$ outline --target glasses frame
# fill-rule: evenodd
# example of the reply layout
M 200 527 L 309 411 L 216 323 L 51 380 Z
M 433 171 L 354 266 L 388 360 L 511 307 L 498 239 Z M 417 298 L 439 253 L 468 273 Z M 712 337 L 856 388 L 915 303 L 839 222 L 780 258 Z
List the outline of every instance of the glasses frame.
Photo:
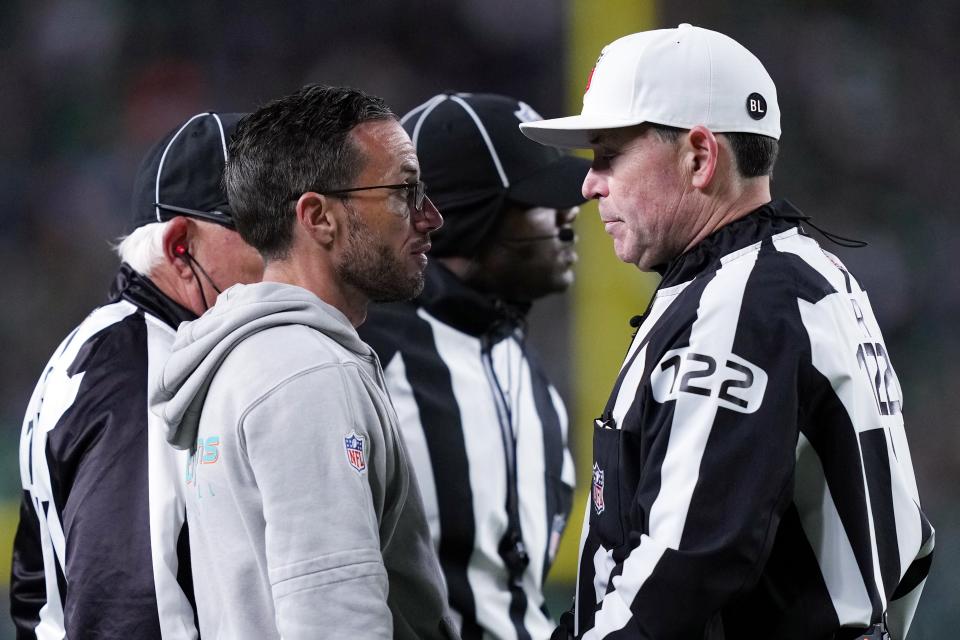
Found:
M 413 183 L 406 183 L 383 185 L 366 186 L 343 189 L 324 191 L 318 191 L 317 194 L 328 196 L 347 196 L 352 193 L 362 191 L 380 189 L 407 190 L 409 203 L 418 214 L 422 214 L 424 209 L 424 204 L 427 199 L 426 194 L 426 185 L 421 179 Z

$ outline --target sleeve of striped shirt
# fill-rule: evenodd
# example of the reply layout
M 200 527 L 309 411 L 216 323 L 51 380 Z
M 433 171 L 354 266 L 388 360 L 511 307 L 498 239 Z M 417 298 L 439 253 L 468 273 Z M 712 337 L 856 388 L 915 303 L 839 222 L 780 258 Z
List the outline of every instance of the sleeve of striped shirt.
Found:
M 626 483 L 635 494 L 624 493 L 622 510 L 632 510 L 632 520 L 646 523 L 644 529 L 625 532 L 627 544 L 611 552 L 609 581 L 586 639 L 637 637 L 662 639 L 701 637 L 718 610 L 757 581 L 769 554 L 780 520 L 790 501 L 798 430 L 798 364 L 803 341 L 796 318 L 796 299 L 777 292 L 783 283 L 757 281 L 749 275 L 749 263 L 722 270 L 700 298 L 696 318 L 688 334 L 671 336 L 669 344 L 651 342 L 651 382 L 641 387 L 630 413 L 645 430 L 646 459 L 637 479 Z

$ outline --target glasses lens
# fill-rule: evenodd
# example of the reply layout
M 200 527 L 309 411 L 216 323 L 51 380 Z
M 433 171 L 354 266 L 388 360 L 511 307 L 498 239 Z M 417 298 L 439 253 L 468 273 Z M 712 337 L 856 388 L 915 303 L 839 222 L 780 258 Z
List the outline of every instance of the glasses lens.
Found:
M 415 186 L 414 197 L 415 208 L 417 212 L 422 213 L 423 209 L 423 205 L 425 196 L 425 183 L 422 181 L 418 181 Z

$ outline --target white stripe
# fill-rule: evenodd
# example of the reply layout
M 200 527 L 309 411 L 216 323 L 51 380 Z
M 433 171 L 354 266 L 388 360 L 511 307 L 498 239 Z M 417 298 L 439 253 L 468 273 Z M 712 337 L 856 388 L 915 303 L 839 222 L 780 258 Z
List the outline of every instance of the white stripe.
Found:
M 408 380 L 402 355 L 398 351 L 384 370 L 385 385 L 388 389 L 395 410 L 410 464 L 414 470 L 421 491 L 425 512 L 434 546 L 438 550 L 441 531 L 436 485 L 426 437 L 412 388 Z
M 403 125 L 412 117 L 426 108 L 435 102 L 441 102 L 447 99 L 446 94 L 439 94 L 434 96 L 433 96 L 419 105 L 413 108 L 400 118 L 400 124 Z
M 474 596 L 477 622 L 496 637 L 507 638 L 515 637 L 514 627 L 505 612 L 509 611 L 510 594 L 503 586 L 506 570 L 498 550 L 498 543 L 507 529 L 506 500 L 506 466 L 497 415 L 486 376 L 482 367 L 478 366 L 469 370 L 458 366 L 451 379 L 453 393 L 460 410 L 466 456 L 474 464 L 467 464 L 470 487 L 484 488 L 472 493 L 473 512 L 465 517 L 472 517 L 475 524 L 475 543 L 467 568 L 467 578 Z M 479 362 L 481 358 L 480 341 L 463 334 L 435 319 L 422 308 L 417 313 L 430 323 L 439 357 L 445 362 Z
M 164 149 L 158 164 L 157 173 L 155 183 L 155 202 L 160 204 L 160 197 L 159 193 L 160 185 L 160 180 L 165 159 L 168 152 L 171 147 L 185 128 L 194 120 L 208 115 L 208 113 L 202 113 L 193 116 L 184 123 L 171 138 L 167 145 Z M 155 212 L 158 222 L 162 221 L 159 207 L 155 207 Z
M 677 398 L 667 447 L 661 469 L 661 488 L 650 509 L 649 526 L 650 535 L 669 548 L 678 549 L 690 502 L 697 481 L 699 467 L 718 407 L 717 399 L 684 393 Z M 746 283 L 756 261 L 756 252 L 719 269 L 702 294 L 696 319 L 691 329 L 689 348 L 692 352 L 726 355 L 732 352 L 739 314 Z M 727 358 L 718 356 L 717 361 L 725 362 Z
M 638 329 L 630 346 L 621 366 L 621 371 L 630 361 L 634 353 L 641 343 L 645 340 L 651 329 L 670 305 L 690 283 L 690 281 L 661 290 L 657 292 L 649 311 L 642 324 Z M 642 358 L 638 358 L 636 364 L 642 366 Z M 635 396 L 629 395 L 631 401 Z
M 461 105 L 474 122 L 487 147 L 495 167 L 499 175 L 504 188 L 510 188 L 510 183 L 502 165 L 495 147 L 484 125 L 472 107 L 465 101 L 457 96 L 450 96 L 451 100 Z
M 647 348 L 645 344 L 640 353 L 637 355 L 633 365 L 624 377 L 616 399 L 612 414 L 616 428 L 620 429 L 623 423 L 625 415 L 636 399 L 636 392 L 645 371 L 646 349 Z
M 858 324 L 847 320 L 853 317 L 846 292 L 828 295 L 815 305 L 803 300 L 797 300 L 802 322 L 810 337 L 812 365 L 829 380 L 834 393 L 843 405 L 857 435 L 865 431 L 883 427 L 885 423 L 898 420 L 902 423 L 902 416 L 880 416 L 869 380 L 860 372 L 856 357 L 857 345 L 862 341 Z M 883 598 L 884 594 L 877 547 L 875 526 L 869 500 L 869 485 L 867 481 L 859 437 L 856 437 L 860 460 L 861 476 L 870 537 L 871 553 L 875 585 L 871 588 Z M 836 607 L 845 597 L 845 593 L 835 594 L 831 592 Z M 821 564 L 821 570 L 827 574 L 832 568 Z M 849 585 L 853 581 L 855 589 L 858 580 L 848 580 L 844 584 Z M 879 332 L 871 339 L 880 340 Z M 869 625 L 869 609 L 865 622 Z M 860 576 L 859 571 L 849 575 Z M 841 617 L 841 623 L 849 622 Z M 853 620 L 858 623 L 864 620 Z
M 563 465 L 561 475 L 563 482 L 572 488 L 576 486 L 575 464 L 572 457 L 569 446 L 569 419 L 566 408 L 557 390 L 553 386 L 549 386 L 549 390 L 552 402 L 559 418 L 561 434 L 563 446 Z
M 579 616 L 581 595 L 580 592 L 581 567 L 585 544 L 589 533 L 589 527 L 591 504 L 590 492 L 588 492 L 584 510 L 577 556 L 577 573 L 575 585 L 574 602 L 574 636 L 579 635 Z
M 595 627 L 583 638 L 596 639 L 623 628 L 631 618 L 630 606 L 640 589 L 652 573 L 665 550 L 679 548 L 689 507 L 699 476 L 699 468 L 719 405 L 716 398 L 683 393 L 677 397 L 665 455 L 660 471 L 661 487 L 649 511 L 649 536 L 644 535 L 639 546 L 633 550 L 625 561 L 622 573 L 613 579 L 615 589 L 603 598 L 603 603 L 595 618 Z M 723 265 L 705 288 L 700 300 L 697 317 L 692 326 L 689 342 L 690 351 L 717 356 L 716 361 L 726 361 L 726 356 L 731 353 L 747 280 L 759 254 L 755 251 Z
M 221 120 L 218 114 L 214 113 L 209 113 L 214 119 L 219 129 L 223 152 L 224 161 L 225 163 L 229 160 L 227 142 L 223 125 Z
M 610 573 L 614 570 L 616 563 L 613 558 L 613 550 L 608 550 L 600 544 L 593 557 L 594 575 L 593 585 L 595 598 L 593 605 L 600 604 L 606 594 L 608 586 Z M 587 517 L 589 521 L 589 510 Z
M 528 601 L 523 622 L 525 628 L 533 638 L 548 638 L 556 625 L 543 614 L 542 580 L 546 552 L 551 534 L 552 514 L 547 513 L 547 496 L 546 473 L 543 425 L 535 402 L 530 368 L 516 340 L 509 338 L 498 343 L 492 350 L 493 364 L 500 384 L 508 390 L 507 399 L 510 404 L 516 441 L 517 463 L 517 483 L 521 529 L 529 560 L 529 564 L 521 579 Z
M 639 586 L 633 583 L 636 576 L 643 576 L 644 580 L 651 574 L 665 551 L 665 547 L 656 540 L 646 535 L 642 535 L 639 547 L 632 552 L 624 562 L 622 574 L 613 578 L 614 590 L 603 598 L 603 604 L 595 619 L 595 626 L 583 635 L 583 640 L 598 640 L 613 632 L 622 629 L 632 617 L 630 606 Z
M 198 636 L 193 609 L 177 580 L 179 565 L 177 542 L 185 520 L 186 509 L 183 477 L 189 455 L 188 451 L 175 449 L 166 442 L 166 427 L 162 418 L 147 410 L 147 424 L 149 520 L 151 555 L 159 624 L 163 640 L 195 640 Z M 152 382 L 158 379 L 171 350 L 175 333 L 170 327 L 151 316 L 145 315 L 147 335 L 147 392 L 157 386 Z
M 855 558 L 853 550 L 826 482 L 821 462 L 806 437 L 801 433 L 798 441 L 796 457 L 794 501 L 799 513 L 803 529 L 816 557 L 840 625 L 869 626 L 872 612 L 872 605 Z
M 447 99 L 447 95 L 440 95 L 432 98 L 419 108 L 423 107 L 422 112 L 415 125 L 410 139 L 417 150 L 420 131 L 426 119 L 432 111 L 436 107 Z M 407 119 L 417 111 L 415 110 L 406 115 L 401 121 L 401 125 L 405 123 Z

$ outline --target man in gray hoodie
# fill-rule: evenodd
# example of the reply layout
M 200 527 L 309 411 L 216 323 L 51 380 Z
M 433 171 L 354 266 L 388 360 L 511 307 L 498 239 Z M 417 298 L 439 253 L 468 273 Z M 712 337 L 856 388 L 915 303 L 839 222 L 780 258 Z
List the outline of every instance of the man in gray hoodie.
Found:
M 240 121 L 224 180 L 240 234 L 266 261 L 263 283 L 229 288 L 201 319 L 183 325 L 151 402 L 168 425 L 168 439 L 175 447 L 192 450 L 185 477 L 195 588 L 202 637 L 212 638 L 456 638 L 448 613 L 443 582 L 429 536 L 422 503 L 375 354 L 356 334 L 369 302 L 408 299 L 421 291 L 430 234 L 443 220 L 424 193 L 417 156 L 408 136 L 383 101 L 355 90 L 312 85 L 269 104 Z

